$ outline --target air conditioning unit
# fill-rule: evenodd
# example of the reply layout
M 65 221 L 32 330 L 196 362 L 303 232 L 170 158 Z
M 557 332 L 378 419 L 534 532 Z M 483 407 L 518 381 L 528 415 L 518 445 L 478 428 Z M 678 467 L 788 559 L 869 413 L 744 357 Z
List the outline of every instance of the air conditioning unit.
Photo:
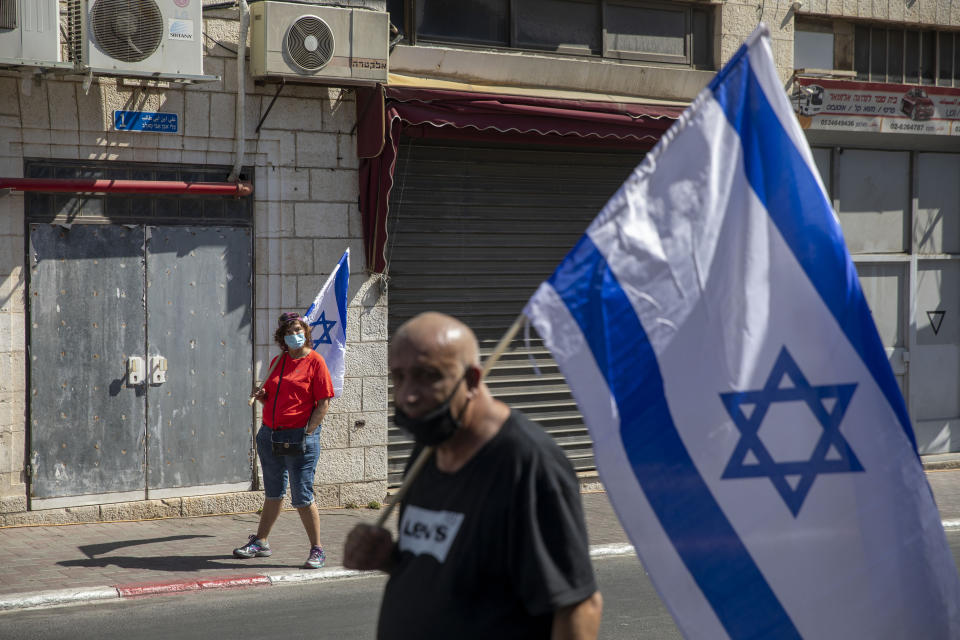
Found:
M 251 5 L 251 37 L 250 70 L 253 77 L 313 81 L 335 86 L 368 85 L 387 82 L 389 45 L 389 16 L 383 11 L 298 4 L 265 0 Z
M 78 66 L 97 74 L 138 77 L 185 78 L 208 79 L 203 76 L 202 0 L 69 0 L 71 13 L 71 53 Z
M 58 0 L 0 0 L 0 66 L 68 67 L 72 65 L 60 61 L 59 11 Z

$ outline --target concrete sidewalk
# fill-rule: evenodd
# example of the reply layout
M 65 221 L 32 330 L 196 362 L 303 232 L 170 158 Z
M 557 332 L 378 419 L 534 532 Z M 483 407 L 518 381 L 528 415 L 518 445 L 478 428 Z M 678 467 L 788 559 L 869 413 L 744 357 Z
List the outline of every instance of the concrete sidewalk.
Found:
M 258 515 L 254 513 L 129 522 L 0 528 L 0 611 L 75 602 L 86 602 L 172 592 L 273 584 L 283 582 L 342 578 L 358 574 L 342 568 L 343 543 L 349 530 L 358 522 L 374 523 L 380 512 L 366 509 L 321 510 L 322 542 L 327 554 L 326 568 L 318 570 L 301 569 L 310 547 L 296 512 L 283 511 L 269 540 L 274 553 L 271 557 L 246 560 L 233 558 L 232 549 L 246 542 L 247 537 L 256 530 Z M 582 495 L 593 554 L 632 553 L 629 542 L 604 492 Z M 947 528 L 960 528 L 960 469 L 930 470 L 927 475 Z M 396 529 L 395 513 L 387 523 L 391 530 Z
M 248 536 L 256 531 L 258 515 L 254 513 L 127 522 L 0 528 L 0 611 L 46 605 L 202 589 L 272 584 L 277 582 L 339 578 L 358 574 L 342 569 L 343 545 L 347 534 L 357 522 L 375 522 L 380 512 L 367 509 L 321 510 L 321 541 L 327 554 L 326 567 L 320 570 L 301 569 L 310 549 L 308 541 L 296 511 L 283 511 L 269 539 L 273 556 L 246 560 L 233 558 L 232 549 L 245 543 Z M 604 492 L 583 494 L 592 543 L 603 549 L 624 551 L 627 539 Z M 395 511 L 387 526 L 396 531 Z

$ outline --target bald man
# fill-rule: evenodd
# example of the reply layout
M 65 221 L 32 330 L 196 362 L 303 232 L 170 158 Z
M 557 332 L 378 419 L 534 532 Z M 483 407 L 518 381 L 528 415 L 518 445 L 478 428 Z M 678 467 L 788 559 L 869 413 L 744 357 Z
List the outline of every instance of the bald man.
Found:
M 412 483 L 400 507 L 397 542 L 385 528 L 358 525 L 347 538 L 343 557 L 346 568 L 383 570 L 390 574 L 382 602 L 378 627 L 379 640 L 408 639 L 596 639 L 603 607 L 590 560 L 578 481 L 563 452 L 538 425 L 493 397 L 483 381 L 474 332 L 453 317 L 427 312 L 408 321 L 394 335 L 390 348 L 390 372 L 394 386 L 395 422 L 413 435 L 417 443 L 410 460 L 414 460 L 424 446 L 435 446 L 435 453 Z

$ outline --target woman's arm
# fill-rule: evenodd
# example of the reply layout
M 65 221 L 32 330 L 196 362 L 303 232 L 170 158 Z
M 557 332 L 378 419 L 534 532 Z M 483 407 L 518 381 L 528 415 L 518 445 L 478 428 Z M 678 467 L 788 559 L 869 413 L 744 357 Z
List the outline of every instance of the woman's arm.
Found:
M 307 424 L 305 433 L 308 435 L 312 434 L 319 426 L 322 422 L 328 410 L 330 402 L 330 398 L 324 398 L 318 402 L 317 406 L 313 411 Z

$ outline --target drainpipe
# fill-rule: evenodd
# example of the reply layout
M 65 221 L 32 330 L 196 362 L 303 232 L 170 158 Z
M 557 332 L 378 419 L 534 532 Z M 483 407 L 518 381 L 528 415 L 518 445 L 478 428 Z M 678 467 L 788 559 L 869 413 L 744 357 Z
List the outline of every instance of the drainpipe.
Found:
M 239 0 L 240 28 L 237 52 L 237 89 L 235 127 L 235 161 L 231 172 L 228 178 L 229 182 L 237 182 L 242 164 L 245 147 L 245 62 L 247 37 L 249 26 L 249 7 L 246 0 Z
M 0 177 L 0 190 L 6 189 L 22 191 L 82 193 L 172 194 L 213 195 L 244 197 L 251 195 L 253 191 L 252 185 L 248 182 L 223 183 L 137 180 L 81 179 L 21 178 L 8 178 Z

